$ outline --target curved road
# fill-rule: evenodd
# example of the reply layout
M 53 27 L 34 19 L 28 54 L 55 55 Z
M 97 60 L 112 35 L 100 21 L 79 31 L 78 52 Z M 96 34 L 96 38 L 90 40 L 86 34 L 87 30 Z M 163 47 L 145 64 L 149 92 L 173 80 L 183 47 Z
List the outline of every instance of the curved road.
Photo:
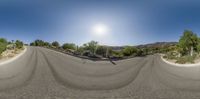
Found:
M 177 67 L 171 66 L 165 63 L 160 59 L 159 55 L 153 55 L 145 57 L 138 57 L 130 59 L 125 60 L 117 61 L 115 65 L 107 61 L 100 61 L 94 62 L 89 60 L 81 59 L 71 56 L 57 52 L 48 49 L 36 47 L 28 47 L 27 52 L 19 58 L 11 63 L 3 65 L 0 65 L 0 99 L 64 99 L 68 98 L 73 99 L 138 99 L 158 99 L 162 98 L 169 99 L 200 99 L 200 66 L 198 67 L 187 68 L 183 67 Z

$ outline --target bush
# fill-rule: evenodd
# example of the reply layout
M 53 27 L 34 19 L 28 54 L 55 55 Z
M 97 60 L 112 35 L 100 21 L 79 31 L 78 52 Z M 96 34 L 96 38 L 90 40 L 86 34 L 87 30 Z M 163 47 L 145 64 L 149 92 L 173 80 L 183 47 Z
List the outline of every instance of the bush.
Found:
M 137 53 L 138 49 L 137 51 L 137 48 L 129 46 L 126 46 L 122 51 L 123 55 L 126 56 L 132 56 L 132 55 Z
M 66 50 L 69 49 L 75 50 L 76 49 L 76 45 L 72 43 L 66 43 L 62 45 L 62 48 Z
M 59 48 L 60 44 L 56 41 L 54 41 L 53 43 L 52 41 L 52 46 L 56 48 Z
M 29 44 L 31 45 L 29 46 L 36 46 L 35 42 L 33 42 Z
M 16 44 L 15 44 L 11 43 L 13 44 L 8 44 L 6 48 L 7 49 L 12 50 L 16 48 Z
M 183 64 L 188 63 L 194 63 L 194 61 L 196 57 L 195 55 L 193 56 L 185 56 L 177 58 L 176 64 L 177 63 Z
M 109 49 L 105 46 L 98 46 L 96 52 L 96 54 L 100 55 L 104 57 L 106 57 L 107 49 Z
M 145 52 L 141 49 L 138 49 L 137 54 L 136 52 L 136 56 L 145 56 L 144 53 Z
M 16 48 L 20 49 L 23 48 L 23 42 L 18 40 L 16 40 L 15 45 L 16 43 Z
M 6 48 L 7 44 L 0 42 L 0 55 L 4 50 L 5 52 Z
M 118 58 L 123 58 L 123 53 L 120 51 L 112 51 L 112 56 Z
M 6 50 L 7 44 L 7 40 L 3 38 L 0 38 L 0 54 L 4 51 Z
M 164 58 L 171 59 L 176 59 L 178 55 L 177 53 L 173 52 L 168 52 L 165 56 Z

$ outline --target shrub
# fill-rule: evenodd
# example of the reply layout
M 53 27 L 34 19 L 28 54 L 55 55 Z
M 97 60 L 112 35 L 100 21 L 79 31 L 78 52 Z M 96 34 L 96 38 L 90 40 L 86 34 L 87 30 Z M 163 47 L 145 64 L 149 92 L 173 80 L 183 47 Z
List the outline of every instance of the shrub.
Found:
M 176 59 L 178 54 L 174 52 L 169 52 L 165 55 L 167 59 Z
M 130 56 L 137 53 L 138 49 L 137 51 L 137 48 L 129 46 L 126 46 L 122 51 L 123 55 L 126 56 Z
M 188 55 L 186 56 L 185 56 L 177 58 L 176 64 L 177 63 L 183 64 L 188 63 L 194 63 L 194 61 L 196 57 L 194 54 L 194 56 L 190 56 Z
M 62 45 L 62 48 L 66 50 L 66 49 L 70 49 L 75 50 L 76 49 L 76 45 L 72 43 L 66 43 Z
M 16 40 L 15 45 L 16 43 L 16 48 L 20 49 L 23 48 L 23 42 L 18 40 Z
M 56 49 L 57 48 L 61 45 L 56 41 L 55 41 L 53 42 L 52 43 L 52 47 L 53 45 Z
M 141 49 L 138 49 L 136 55 L 137 56 L 145 56 L 144 53 L 145 52 Z
M 36 46 L 35 42 L 33 42 L 29 44 L 31 45 L 29 46 Z
M 3 38 L 0 38 L 0 54 L 4 51 L 6 50 L 7 42 L 7 40 Z
M 108 48 L 105 46 L 98 46 L 96 52 L 96 54 L 100 55 L 104 57 L 106 57 L 106 55 Z
M 123 53 L 120 51 L 112 51 L 112 56 L 115 57 L 119 58 L 123 58 Z
M 16 44 L 10 43 L 12 44 L 8 44 L 6 48 L 7 49 L 12 50 L 16 48 Z
M 94 41 L 91 41 L 83 45 L 84 49 L 85 50 L 89 50 L 91 53 L 96 54 L 96 50 L 98 46 L 98 42 Z
M 8 43 L 6 39 L 2 38 L 0 38 L 0 42 L 6 44 Z
M 0 54 L 4 51 L 6 50 L 6 44 L 1 42 L 0 43 Z

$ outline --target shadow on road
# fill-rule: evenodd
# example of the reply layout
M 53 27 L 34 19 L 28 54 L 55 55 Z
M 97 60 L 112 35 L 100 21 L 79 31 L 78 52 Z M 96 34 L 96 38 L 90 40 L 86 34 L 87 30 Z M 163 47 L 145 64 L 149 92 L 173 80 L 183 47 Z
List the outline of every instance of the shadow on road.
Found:
M 109 57 L 108 56 L 109 61 L 114 65 L 118 65 Z

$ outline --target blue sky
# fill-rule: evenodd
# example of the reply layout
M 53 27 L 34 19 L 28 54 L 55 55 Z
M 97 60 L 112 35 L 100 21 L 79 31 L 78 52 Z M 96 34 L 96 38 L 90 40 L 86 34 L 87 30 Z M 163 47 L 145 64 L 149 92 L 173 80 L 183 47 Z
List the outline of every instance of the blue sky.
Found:
M 29 0 L 2 0 L 0 3 L 0 36 L 8 39 L 9 40 L 14 40 L 19 39 L 27 43 L 29 43 L 36 39 L 42 39 L 50 42 L 54 41 L 58 41 L 61 43 L 67 42 L 70 43 L 75 43 L 79 45 L 94 40 L 98 41 L 100 44 L 113 45 L 135 45 L 155 42 L 162 41 L 177 41 L 185 29 L 189 29 L 198 34 L 199 36 L 200 30 L 200 2 L 197 0 L 129 0 L 42 0 L 44 1 L 38 0 L 31 1 Z M 91 33 L 92 27 L 100 23 L 105 25 L 109 28 L 109 32 L 105 35 L 100 37 Z

